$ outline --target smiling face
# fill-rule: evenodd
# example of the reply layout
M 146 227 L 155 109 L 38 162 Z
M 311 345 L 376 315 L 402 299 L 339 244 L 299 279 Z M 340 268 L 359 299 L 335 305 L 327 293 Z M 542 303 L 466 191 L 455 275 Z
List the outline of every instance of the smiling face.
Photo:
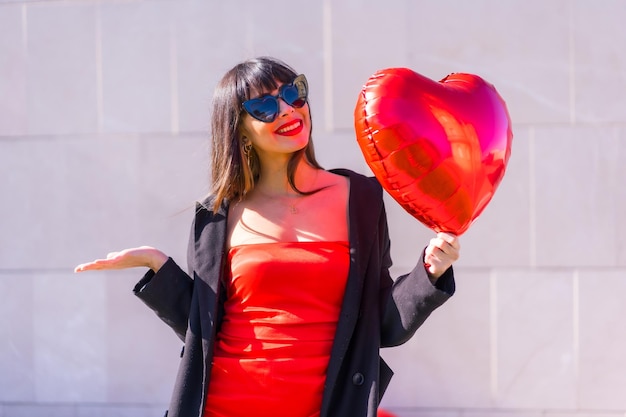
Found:
M 278 99 L 279 107 L 279 113 L 275 120 L 269 123 L 262 122 L 252 117 L 248 114 L 244 114 L 240 127 L 240 131 L 243 136 L 249 139 L 262 162 L 268 158 L 288 158 L 292 153 L 302 149 L 308 144 L 311 131 L 311 121 L 308 103 L 298 109 L 285 103 L 282 99 Z M 273 91 L 267 91 L 252 96 L 252 98 L 259 97 L 267 94 L 276 95 L 281 84 L 283 83 L 277 82 L 278 87 Z

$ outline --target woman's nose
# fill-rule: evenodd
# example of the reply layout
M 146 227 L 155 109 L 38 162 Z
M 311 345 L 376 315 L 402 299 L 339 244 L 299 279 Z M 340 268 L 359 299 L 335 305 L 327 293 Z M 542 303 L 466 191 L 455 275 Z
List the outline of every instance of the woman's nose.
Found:
M 282 98 L 278 98 L 279 108 L 279 114 L 281 117 L 289 114 L 293 112 L 294 108 L 286 103 Z

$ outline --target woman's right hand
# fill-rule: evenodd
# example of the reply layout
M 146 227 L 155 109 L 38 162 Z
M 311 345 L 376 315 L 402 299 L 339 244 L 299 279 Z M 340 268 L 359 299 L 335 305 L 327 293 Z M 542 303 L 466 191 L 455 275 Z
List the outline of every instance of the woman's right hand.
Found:
M 156 273 L 168 259 L 168 256 L 156 249 L 148 246 L 140 246 L 142 247 L 131 248 L 116 252 L 109 253 L 105 259 L 98 259 L 91 262 L 81 264 L 75 267 L 74 272 L 80 272 L 94 270 L 109 270 L 130 268 L 137 267 L 147 267 L 151 269 Z

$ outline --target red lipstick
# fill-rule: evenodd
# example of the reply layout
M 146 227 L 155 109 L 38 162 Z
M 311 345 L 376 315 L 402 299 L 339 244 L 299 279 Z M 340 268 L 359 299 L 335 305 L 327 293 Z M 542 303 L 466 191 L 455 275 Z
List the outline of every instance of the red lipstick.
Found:
M 303 127 L 303 122 L 298 119 L 292 121 L 282 125 L 273 132 L 283 136 L 293 136 L 298 134 L 302 131 Z

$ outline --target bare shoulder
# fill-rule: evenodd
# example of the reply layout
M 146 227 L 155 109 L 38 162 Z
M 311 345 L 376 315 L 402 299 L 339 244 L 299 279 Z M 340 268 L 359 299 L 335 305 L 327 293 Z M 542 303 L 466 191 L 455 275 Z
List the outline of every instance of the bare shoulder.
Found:
M 349 177 L 322 170 L 320 174 L 317 185 L 319 189 L 324 189 L 333 194 L 338 195 L 343 195 L 348 196 L 350 182 Z

